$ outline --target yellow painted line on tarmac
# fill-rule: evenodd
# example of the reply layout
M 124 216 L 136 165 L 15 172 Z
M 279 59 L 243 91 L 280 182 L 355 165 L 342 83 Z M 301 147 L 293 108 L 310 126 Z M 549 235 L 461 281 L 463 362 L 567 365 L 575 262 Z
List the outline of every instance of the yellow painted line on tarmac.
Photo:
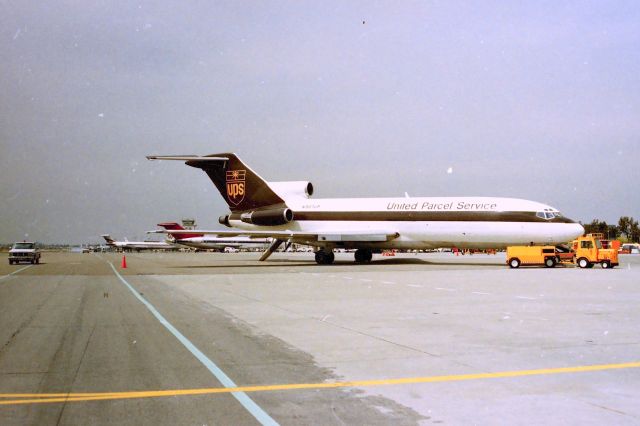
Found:
M 0 394 L 0 405 L 36 404 L 41 403 L 75 402 L 145 398 L 176 396 L 187 396 L 241 392 L 257 392 L 318 389 L 353 387 L 364 387 L 411 384 L 464 381 L 472 380 L 506 378 L 573 373 L 581 373 L 621 369 L 640 368 L 640 362 L 628 362 L 630 363 L 609 364 L 569 367 L 485 373 L 390 379 L 341 382 L 245 386 L 232 388 L 209 388 L 174 390 L 144 391 L 93 393 L 8 393 Z

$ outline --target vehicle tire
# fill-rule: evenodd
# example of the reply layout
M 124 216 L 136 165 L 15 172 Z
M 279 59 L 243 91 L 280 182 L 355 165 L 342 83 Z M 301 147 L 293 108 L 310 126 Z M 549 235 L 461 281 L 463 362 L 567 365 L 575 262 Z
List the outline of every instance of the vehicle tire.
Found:
M 39 256 L 36 260 L 36 264 L 39 264 L 40 263 L 40 259 Z
M 9 264 L 12 265 L 13 263 L 13 261 L 11 260 L 9 260 Z
M 556 263 L 555 258 L 553 257 L 548 257 L 546 258 L 545 259 L 545 267 L 550 268 L 551 268 L 555 267 Z
M 579 260 L 578 258 L 577 265 L 581 268 L 589 268 L 591 264 L 590 263 L 587 258 L 580 258 Z
M 364 249 L 357 249 L 354 256 L 355 256 L 355 260 L 357 263 L 361 263 L 370 262 L 372 259 L 372 253 L 370 250 Z
M 610 261 L 606 260 L 604 261 L 602 261 L 600 265 L 602 269 L 610 269 L 611 267 L 611 265 Z
M 335 256 L 332 251 L 328 253 L 323 250 L 320 250 L 315 253 L 315 259 L 317 264 L 322 265 L 332 264 L 335 259 Z
M 513 269 L 513 268 L 517 268 L 519 267 L 521 263 L 519 259 L 517 258 L 513 258 L 509 260 L 509 267 Z

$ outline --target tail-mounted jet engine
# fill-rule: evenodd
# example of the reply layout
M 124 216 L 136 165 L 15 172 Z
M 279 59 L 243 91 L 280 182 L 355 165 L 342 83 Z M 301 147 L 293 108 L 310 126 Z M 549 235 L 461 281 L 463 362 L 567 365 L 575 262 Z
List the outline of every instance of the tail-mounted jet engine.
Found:
M 264 226 L 274 226 L 287 224 L 293 220 L 293 213 L 291 209 L 287 208 L 282 208 L 278 209 L 260 210 L 247 213 L 242 213 L 240 216 L 240 220 L 245 223 Z

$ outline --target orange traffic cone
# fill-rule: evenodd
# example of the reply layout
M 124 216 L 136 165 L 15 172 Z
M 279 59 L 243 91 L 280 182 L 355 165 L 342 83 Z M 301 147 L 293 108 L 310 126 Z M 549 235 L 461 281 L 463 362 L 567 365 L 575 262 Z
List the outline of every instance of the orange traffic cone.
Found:
M 123 255 L 122 260 L 121 268 L 125 269 L 127 268 L 126 257 L 127 256 Z

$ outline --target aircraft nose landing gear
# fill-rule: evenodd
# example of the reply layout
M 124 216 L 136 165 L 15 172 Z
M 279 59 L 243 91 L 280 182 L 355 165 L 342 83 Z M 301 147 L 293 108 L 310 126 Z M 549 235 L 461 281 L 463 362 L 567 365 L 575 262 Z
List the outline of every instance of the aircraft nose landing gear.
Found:
M 328 252 L 324 250 L 320 250 L 315 253 L 315 259 L 317 263 L 317 264 L 324 265 L 331 264 L 334 262 L 335 258 L 333 251 Z

